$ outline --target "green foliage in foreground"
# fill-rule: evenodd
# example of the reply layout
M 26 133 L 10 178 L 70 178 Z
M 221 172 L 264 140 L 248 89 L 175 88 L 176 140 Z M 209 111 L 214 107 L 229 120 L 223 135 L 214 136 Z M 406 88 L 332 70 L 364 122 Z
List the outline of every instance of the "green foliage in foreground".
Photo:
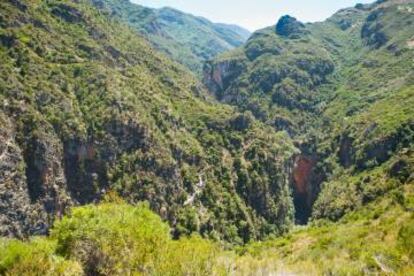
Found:
M 56 222 L 48 238 L 35 238 L 28 242 L 13 240 L 2 240 L 0 244 L 0 274 L 11 275 L 268 275 L 274 273 L 297 273 L 301 275 L 361 275 L 365 274 L 386 275 L 411 275 L 414 271 L 414 216 L 412 212 L 414 205 L 414 184 L 401 185 L 389 192 L 390 196 L 379 199 L 345 216 L 337 223 L 321 220 L 313 222 L 310 226 L 298 228 L 286 236 L 262 242 L 258 242 L 226 251 L 220 245 L 197 236 L 186 237 L 176 240 L 171 239 L 169 227 L 143 203 L 134 206 L 125 204 L 121 201 L 73 208 L 71 214 Z
M 413 275 L 414 271 L 414 216 L 412 212 L 414 196 L 414 186 L 410 184 L 395 189 L 389 193 L 390 197 L 380 199 L 359 210 L 350 213 L 337 223 L 326 221 L 315 221 L 311 226 L 299 228 L 283 238 L 252 244 L 241 249 L 236 263 L 241 275 L 254 275 L 271 272 L 284 273 L 297 273 L 301 275 Z
M 0 243 L 1 252 L 0 250 L 0 274 L 11 275 L 82 275 L 82 268 L 78 262 L 74 261 L 66 260 L 62 257 L 55 254 L 56 243 L 55 241 L 42 238 L 36 238 L 27 243 L 16 240 L 2 240 Z
M 2 241 L 0 255 L 0 274 L 23 275 L 140 275 L 211 275 L 217 259 L 218 247 L 213 243 L 195 236 L 183 238 L 177 241 L 171 239 L 168 225 L 162 222 L 160 217 L 150 211 L 148 206 L 144 204 L 133 206 L 122 203 L 105 203 L 97 206 L 91 205 L 72 209 L 72 214 L 55 223 L 55 225 L 49 238 L 37 238 L 26 243 L 14 240 Z

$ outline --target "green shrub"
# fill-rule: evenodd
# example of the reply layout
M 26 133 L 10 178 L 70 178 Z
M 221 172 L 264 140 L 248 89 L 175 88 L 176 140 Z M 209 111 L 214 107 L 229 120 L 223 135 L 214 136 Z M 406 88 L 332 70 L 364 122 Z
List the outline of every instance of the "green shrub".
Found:
M 402 227 L 399 232 L 398 239 L 400 245 L 404 252 L 406 252 L 410 259 L 414 261 L 414 224 L 412 223 L 408 223 L 408 224 Z
M 136 273 L 151 273 L 165 261 L 163 253 L 167 248 L 167 244 L 170 238 L 168 226 L 144 204 L 139 205 L 135 207 L 130 205 L 105 203 L 97 206 L 86 206 L 73 209 L 71 214 L 55 224 L 51 237 L 57 240 L 57 252 L 66 258 L 80 261 L 87 274 L 122 275 Z
M 189 237 L 184 237 L 177 241 L 172 241 L 169 246 L 168 255 L 165 262 L 159 267 L 158 272 L 161 275 L 211 275 L 216 271 L 220 269 L 217 259 L 220 253 L 220 248 L 215 244 L 196 235 Z
M 218 257 L 221 252 L 219 245 L 198 236 L 184 237 L 179 240 L 171 240 L 169 227 L 143 203 L 136 206 L 128 205 L 113 197 L 105 200 L 114 202 L 74 208 L 71 214 L 56 222 L 49 238 L 38 238 L 28 242 L 13 240 L 0 240 L 0 275 L 146 275 L 212 275 L 221 268 L 218 264 Z
M 107 203 L 74 208 L 71 214 L 55 224 L 50 238 L 56 240 L 56 252 L 67 259 L 75 260 L 81 264 L 86 274 L 91 275 L 129 275 L 133 274 L 154 275 L 211 275 L 216 265 L 217 257 L 220 251 L 218 246 L 197 236 L 185 237 L 176 241 L 171 239 L 169 226 L 161 221 L 160 217 L 151 211 L 147 204 L 142 203 L 135 206 L 128 205 L 116 200 L 115 203 Z
M 42 238 L 38 238 L 26 243 L 21 241 L 13 240 L 5 240 L 0 242 L 0 274 L 13 275 L 63 275 L 67 276 L 72 275 L 82 275 L 83 273 L 80 264 L 75 261 L 67 260 L 54 254 L 56 243 L 52 241 Z

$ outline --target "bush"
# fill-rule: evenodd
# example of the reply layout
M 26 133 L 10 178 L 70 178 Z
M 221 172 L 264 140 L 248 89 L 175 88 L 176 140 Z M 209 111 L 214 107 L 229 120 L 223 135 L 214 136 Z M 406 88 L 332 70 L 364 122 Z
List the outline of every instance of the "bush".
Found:
M 414 261 L 414 225 L 413 223 L 409 223 L 400 229 L 398 239 L 400 245 L 404 252 L 406 252 L 410 259 Z
M 220 248 L 211 242 L 196 235 L 182 238 L 179 241 L 171 241 L 168 252 L 168 257 L 164 263 L 159 269 L 160 275 L 213 275 L 213 271 L 217 271 L 221 268 L 218 267 L 217 258 L 220 252 Z
M 56 222 L 50 237 L 35 239 L 27 243 L 15 240 L 0 240 L 0 275 L 137 275 L 211 275 L 220 268 L 217 261 L 220 248 L 215 244 L 198 236 L 185 237 L 179 240 L 171 240 L 169 227 L 143 203 L 134 206 L 128 205 L 115 199 L 115 203 L 107 203 L 74 208 L 71 214 Z
M 136 273 L 151 273 L 165 261 L 163 257 L 170 237 L 168 226 L 144 204 L 140 204 L 136 207 L 125 204 L 106 203 L 101 205 L 74 208 L 71 214 L 55 224 L 51 237 L 57 240 L 57 252 L 66 258 L 79 261 L 87 274 L 121 275 Z
M 65 259 L 54 254 L 56 243 L 42 238 L 38 238 L 26 243 L 15 240 L 0 241 L 0 275 L 63 275 L 67 276 L 72 275 L 82 275 L 83 273 L 82 269 L 79 263 Z

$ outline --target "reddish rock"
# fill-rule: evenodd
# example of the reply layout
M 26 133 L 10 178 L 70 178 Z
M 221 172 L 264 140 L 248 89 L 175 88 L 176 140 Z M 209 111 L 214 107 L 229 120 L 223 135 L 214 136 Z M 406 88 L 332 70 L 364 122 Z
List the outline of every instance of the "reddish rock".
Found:
M 315 161 L 303 156 L 300 156 L 296 162 L 294 168 L 293 172 L 294 186 L 295 192 L 302 195 L 307 195 L 309 192 L 309 183 L 311 179 L 312 175 L 312 171 L 314 167 L 316 162 Z
M 314 169 L 316 162 L 315 160 L 302 155 L 297 157 L 293 170 L 292 175 L 293 181 L 292 181 L 295 211 L 296 222 L 299 224 L 306 224 L 311 214 L 312 208 L 313 203 L 316 197 L 316 194 L 318 190 L 319 180 L 317 180 L 315 176 Z

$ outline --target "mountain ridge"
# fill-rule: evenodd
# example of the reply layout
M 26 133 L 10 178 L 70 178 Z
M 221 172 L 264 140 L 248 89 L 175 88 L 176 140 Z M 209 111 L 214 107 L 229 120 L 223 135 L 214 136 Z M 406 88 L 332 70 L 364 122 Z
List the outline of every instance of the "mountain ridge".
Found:
M 88 1 L 44 1 L 35 2 L 15 1 L 2 2 L 0 7 L 8 13 L 2 14 L 0 40 L 2 67 L 0 102 L 2 123 L 7 131 L 1 133 L 2 139 L 11 143 L 2 149 L 0 193 L 4 198 L 0 232 L 4 235 L 24 237 L 30 234 L 45 234 L 54 220 L 64 214 L 71 206 L 99 202 L 110 190 L 131 203 L 148 200 L 152 208 L 172 225 L 176 237 L 194 232 L 231 242 L 240 243 L 271 233 L 282 233 L 292 221 L 292 204 L 289 198 L 289 180 L 287 175 L 295 149 L 283 133 L 276 133 L 247 113 L 241 113 L 212 99 L 199 82 L 188 70 L 152 48 L 148 42 L 129 27 L 95 9 Z M 253 187 L 252 181 L 262 183 Z
M 131 2 L 127 0 L 95 0 L 91 2 L 97 7 L 104 10 L 105 9 L 113 16 L 127 24 L 144 36 L 150 41 L 155 48 L 165 53 L 174 60 L 184 65 L 197 74 L 201 73 L 202 64 L 207 60 L 212 58 L 218 54 L 241 45 L 249 36 L 250 32 L 238 26 L 231 25 L 220 23 L 214 23 L 203 17 L 197 16 L 168 7 L 157 9 L 147 8 Z
M 42 275 L 263 275 L 284 274 L 339 275 L 412 275 L 414 270 L 414 47 L 414 0 L 382 0 L 341 10 L 323 22 L 305 24 L 290 16 L 283 16 L 275 25 L 257 31 L 241 46 L 207 61 L 203 69 L 204 86 L 192 71 L 153 46 L 154 40 L 136 31 L 144 26 L 155 35 L 162 33 L 157 15 L 153 25 L 153 10 L 139 8 L 133 16 L 135 22 L 120 20 L 117 7 L 124 13 L 128 1 L 96 0 L 7 0 L 0 3 L 0 233 L 0 274 L 13 275 L 37 274 Z M 182 31 L 174 10 L 166 10 L 164 22 L 178 21 L 170 26 L 188 42 L 188 33 Z
M 409 147 L 412 134 L 410 119 L 402 118 L 412 118 L 410 111 L 411 101 L 406 102 L 400 117 L 396 115 L 395 127 L 403 132 L 402 136 L 390 136 L 387 141 L 378 141 L 378 145 L 369 145 L 361 140 L 347 138 L 347 130 L 341 130 L 341 125 L 345 125 L 352 130 L 353 118 L 377 101 L 389 97 L 394 93 L 400 93 L 401 97 L 411 90 L 412 80 L 412 50 L 407 46 L 413 34 L 410 32 L 412 1 L 378 1 L 372 4 L 360 5 L 339 11 L 325 22 L 303 24 L 288 16 L 282 17 L 276 25 L 255 32 L 243 47 L 232 52 L 227 53 L 206 64 L 204 71 L 204 82 L 220 101 L 233 105 L 244 111 L 249 110 L 260 120 L 280 130 L 287 131 L 309 159 L 317 163 L 312 170 L 316 175 L 308 195 L 310 201 L 316 200 L 320 186 L 332 173 L 331 169 L 338 155 L 340 167 L 351 168 L 356 162 L 361 170 L 376 166 L 376 161 L 380 164 L 389 159 L 400 148 Z M 366 133 L 370 133 L 378 124 L 372 121 L 372 126 L 366 126 Z M 380 116 L 376 114 L 376 119 L 387 121 Z M 353 149 L 352 143 L 362 143 L 354 146 L 360 150 Z M 333 130 L 339 138 L 331 136 Z M 370 165 L 362 165 L 366 162 L 375 162 Z M 363 156 L 355 157 L 356 151 Z M 343 140 L 338 144 L 334 139 Z M 391 150 L 393 154 L 384 153 Z M 334 195 L 329 196 L 334 201 Z

